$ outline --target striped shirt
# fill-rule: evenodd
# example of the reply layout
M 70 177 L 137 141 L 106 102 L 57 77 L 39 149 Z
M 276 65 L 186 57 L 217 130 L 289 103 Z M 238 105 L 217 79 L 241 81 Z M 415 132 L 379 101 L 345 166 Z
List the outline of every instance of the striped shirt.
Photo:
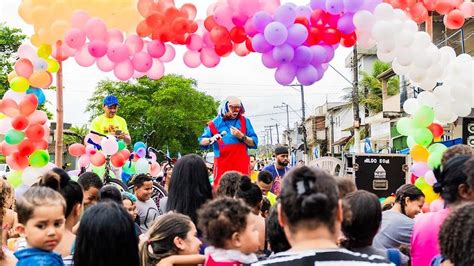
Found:
M 386 266 L 395 265 L 388 262 L 382 257 L 375 255 L 368 255 L 349 251 L 345 249 L 317 249 L 319 250 L 314 250 L 295 252 L 282 252 L 276 254 L 270 259 L 251 264 L 256 266 L 260 265 L 277 266 L 315 266 L 313 265 L 322 266 L 373 266 Z

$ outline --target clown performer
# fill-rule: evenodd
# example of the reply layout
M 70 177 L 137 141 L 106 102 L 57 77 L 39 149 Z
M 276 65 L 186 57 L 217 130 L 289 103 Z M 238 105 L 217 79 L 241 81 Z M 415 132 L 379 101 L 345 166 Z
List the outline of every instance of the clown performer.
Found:
M 245 110 L 240 100 L 236 97 L 229 96 L 220 106 L 218 112 L 218 116 L 208 123 L 203 133 L 199 139 L 199 144 L 205 148 L 212 146 L 214 153 L 214 180 L 213 187 L 217 188 L 221 176 L 226 172 L 232 170 L 240 172 L 245 175 L 249 175 L 250 158 L 248 152 L 249 148 L 253 149 L 257 148 L 258 143 L 258 139 L 249 119 L 244 117 Z

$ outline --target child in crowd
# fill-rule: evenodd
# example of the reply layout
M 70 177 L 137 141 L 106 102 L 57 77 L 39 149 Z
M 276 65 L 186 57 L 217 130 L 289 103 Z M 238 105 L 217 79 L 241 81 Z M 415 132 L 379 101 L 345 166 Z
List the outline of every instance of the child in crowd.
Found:
M 273 254 L 289 250 L 291 247 L 281 226 L 278 220 L 278 213 L 277 206 L 273 206 L 270 211 L 269 216 L 266 222 L 266 228 L 268 243 L 268 247 L 265 249 L 269 249 Z
M 160 217 L 147 232 L 139 247 L 141 266 L 155 265 L 160 262 L 164 265 L 183 264 L 181 263 L 192 264 L 196 264 L 203 263 L 205 258 L 203 255 L 199 255 L 199 250 L 202 243 L 197 236 L 197 230 L 194 224 L 188 216 L 181 214 L 171 212 Z
M 103 183 L 98 175 L 92 172 L 86 172 L 79 176 L 78 182 L 83 188 L 83 194 L 84 192 L 83 199 L 84 209 L 86 209 L 91 206 L 96 204 L 99 199 L 99 192 L 102 187 L 103 187 Z
M 138 215 L 135 203 L 137 199 L 134 194 L 127 192 L 123 192 L 121 193 L 122 197 L 122 203 L 124 207 L 130 215 L 132 219 L 134 222 L 136 234 L 139 237 L 142 233 L 138 224 L 135 222 Z
M 219 181 L 219 184 L 216 191 L 218 197 L 223 197 L 225 196 L 230 197 L 234 197 L 239 187 L 240 179 L 241 179 L 241 175 L 239 172 L 235 171 L 228 171 L 224 173 Z
M 346 195 L 357 190 L 357 189 L 354 182 L 354 178 L 349 176 L 343 176 L 341 177 L 336 177 L 336 181 L 339 193 L 339 198 L 344 198 L 345 196 Z
M 120 205 L 122 205 L 122 195 L 118 188 L 112 185 L 106 185 L 102 187 L 99 192 L 100 196 L 99 201 L 113 201 Z
M 25 235 L 28 247 L 14 253 L 18 260 L 17 266 L 38 265 L 64 265 L 60 255 L 52 252 L 61 241 L 65 223 L 66 202 L 60 194 L 52 189 L 47 187 L 36 186 L 27 190 L 21 199 L 17 201 L 18 220 L 17 231 L 21 234 Z
M 277 196 L 270 191 L 273 185 L 273 176 L 271 172 L 267 171 L 261 171 L 258 173 L 256 185 L 257 184 L 258 185 L 262 192 L 263 196 L 267 198 L 272 206 L 276 204 Z
M 254 253 L 259 250 L 259 234 L 254 215 L 252 215 L 251 210 L 243 201 L 226 197 L 222 197 L 204 204 L 198 212 L 199 227 L 203 233 L 206 240 L 211 245 L 205 249 L 206 259 L 205 266 L 222 265 L 220 266 L 231 265 L 239 265 L 245 263 L 252 263 L 257 261 L 257 257 Z
M 16 212 L 12 209 L 12 205 L 14 201 L 13 189 L 11 185 L 4 179 L 0 178 L 0 187 L 2 190 L 2 196 L 4 200 L 1 208 L 0 209 L 0 214 L 3 210 L 2 220 L 3 222 L 2 233 L 0 234 L 1 238 L 1 243 L 4 247 L 8 245 L 7 241 L 9 237 L 12 237 L 15 233 L 14 227 L 17 222 L 17 216 Z
M 8 194 L 7 189 L 7 182 L 6 182 L 0 178 L 0 235 L 4 235 L 1 231 L 6 230 L 4 226 L 3 227 L 3 222 L 6 209 Z M 16 259 L 10 251 L 5 244 L 4 244 L 0 246 L 0 265 L 5 266 L 11 266 L 16 265 Z

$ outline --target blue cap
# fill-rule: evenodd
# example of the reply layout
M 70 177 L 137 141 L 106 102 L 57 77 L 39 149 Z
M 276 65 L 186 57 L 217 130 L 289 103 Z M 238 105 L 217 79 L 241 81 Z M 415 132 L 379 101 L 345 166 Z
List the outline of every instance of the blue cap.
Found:
M 113 95 L 109 95 L 105 97 L 103 101 L 103 105 L 106 106 L 119 105 L 118 99 L 114 96 Z

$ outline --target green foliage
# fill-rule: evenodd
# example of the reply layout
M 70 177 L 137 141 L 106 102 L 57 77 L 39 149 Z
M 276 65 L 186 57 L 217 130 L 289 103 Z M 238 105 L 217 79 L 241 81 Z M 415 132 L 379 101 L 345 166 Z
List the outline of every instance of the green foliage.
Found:
M 8 90 L 9 84 L 7 79 L 7 75 L 13 70 L 13 65 L 16 59 L 15 53 L 26 37 L 19 28 L 11 28 L 7 26 L 3 23 L 0 23 L 0 97 L 3 97 L 4 93 Z
M 70 145 L 74 143 L 82 143 L 86 135 L 88 134 L 89 130 L 87 126 L 88 125 L 84 125 L 80 127 L 76 126 L 72 126 L 68 131 L 71 133 L 65 133 L 64 136 L 64 142 L 66 145 Z
M 157 132 L 147 141 L 150 146 L 165 149 L 169 147 L 170 152 L 175 155 L 179 152 L 183 154 L 195 152 L 199 149 L 198 138 L 202 132 L 207 122 L 215 116 L 218 103 L 210 96 L 196 90 L 196 81 L 177 75 L 167 75 L 158 80 L 151 80 L 145 77 L 129 82 L 119 82 L 107 80 L 99 82 L 93 97 L 89 99 L 89 103 L 86 110 L 92 113 L 91 119 L 103 113 L 102 100 L 107 95 L 114 95 L 119 98 L 120 106 L 118 114 L 126 120 L 132 138 L 132 142 L 143 141 L 143 136 L 153 130 Z

